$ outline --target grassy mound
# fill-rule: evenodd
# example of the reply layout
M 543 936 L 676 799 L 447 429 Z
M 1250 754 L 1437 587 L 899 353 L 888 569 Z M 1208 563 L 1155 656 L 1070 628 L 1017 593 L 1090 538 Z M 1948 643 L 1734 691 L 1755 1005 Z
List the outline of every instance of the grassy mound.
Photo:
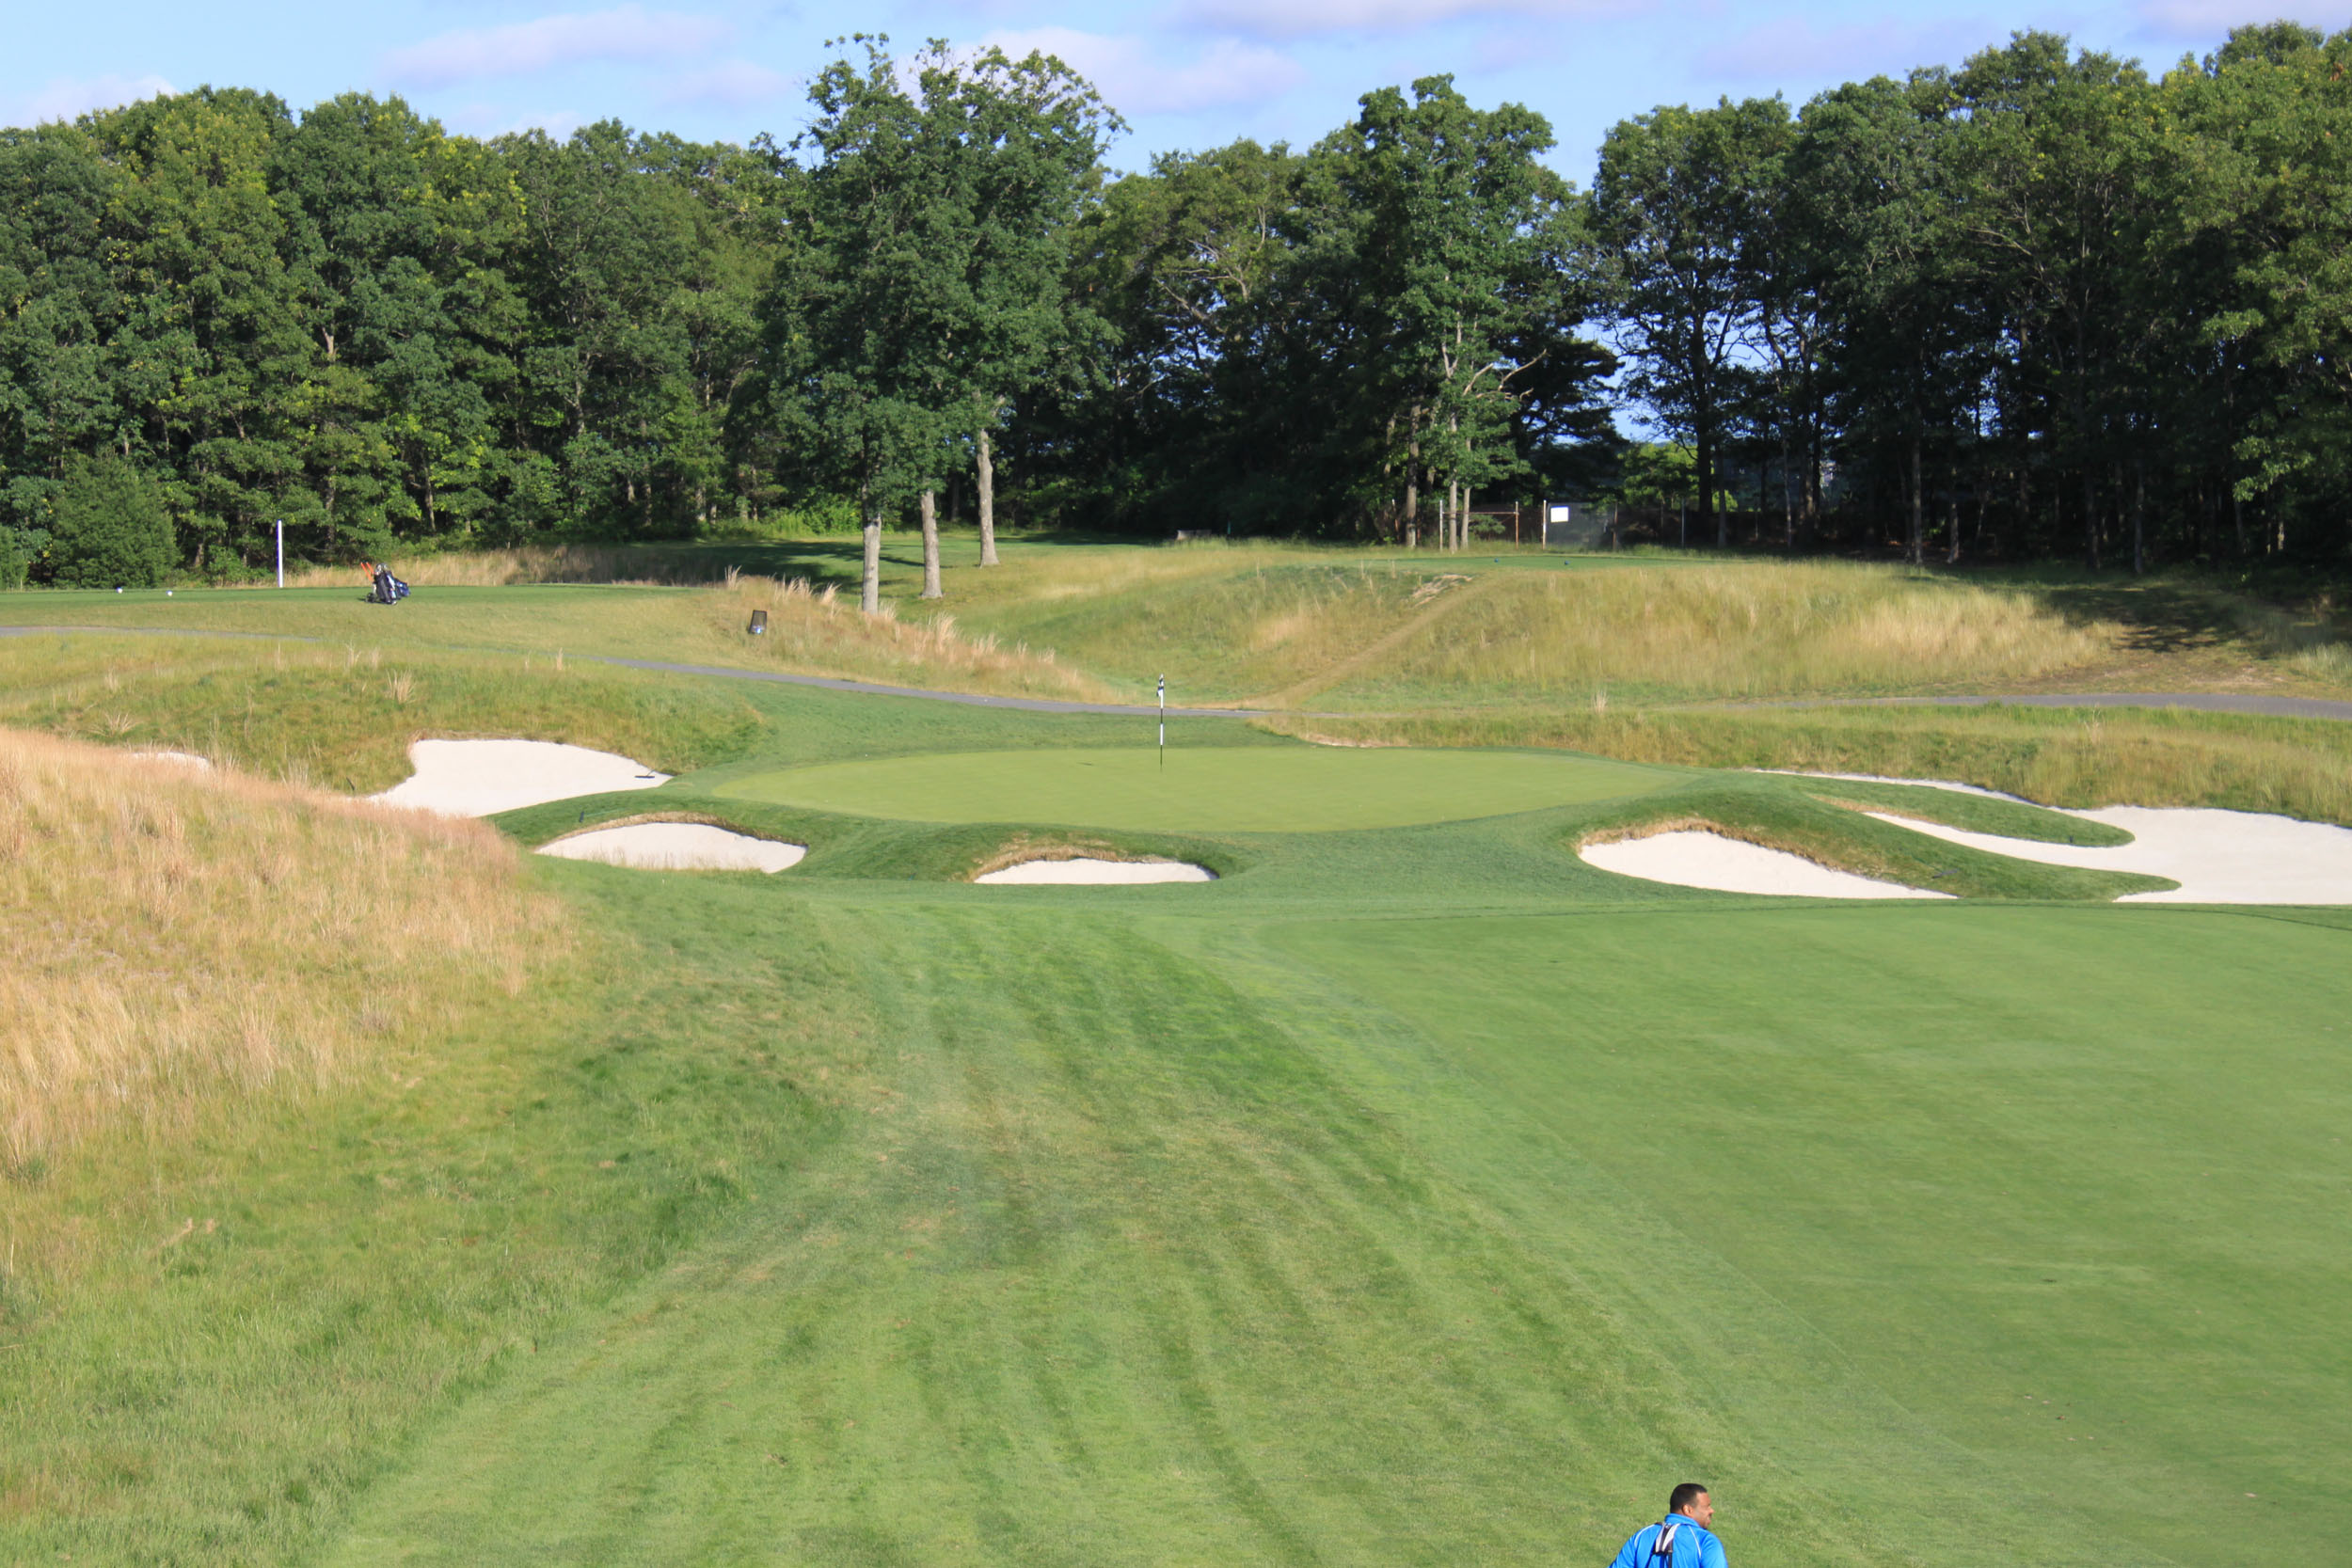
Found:
M 2106 805 L 2209 806 L 2352 826 L 2352 724 L 2167 709 L 2068 709 L 1994 705 L 1963 708 L 1756 709 L 1659 712 L 1557 710 L 1265 721 L 1277 732 L 1365 745 L 1488 747 L 1546 746 L 1639 763 L 1856 773 L 1966 783 L 2060 807 L 2085 809 Z
M 485 980 L 517 990 L 531 966 L 564 946 L 556 908 L 523 892 L 512 848 L 482 826 L 366 807 L 242 776 L 212 774 L 169 762 L 130 763 L 103 749 L 0 730 L 0 942 L 11 958 L 0 979 L 0 1163 L 25 1167 L 96 1127 L 189 1125 L 224 1088 L 311 1088 L 370 1070 L 379 1038 L 448 1025 L 440 999 L 475 991 Z
M 651 1269 L 831 1133 L 839 1094 L 862 1081 L 859 1028 L 834 958 L 813 937 L 746 970 L 736 953 L 547 895 L 550 866 L 519 867 L 514 848 L 487 827 L 364 806 L 246 778 L 206 775 L 38 736 L 0 733 L 0 1560 L 246 1564 L 310 1560 L 332 1526 L 428 1422 L 529 1358 L 550 1325 Z
M 674 773 L 740 755 L 761 729 L 760 714 L 739 694 L 721 688 L 686 686 L 581 660 L 280 643 L 67 635 L 0 641 L 0 721 L 136 750 L 179 750 L 244 769 L 354 794 L 379 791 L 409 776 L 408 745 L 420 737 L 516 736 L 564 741 L 627 755 Z

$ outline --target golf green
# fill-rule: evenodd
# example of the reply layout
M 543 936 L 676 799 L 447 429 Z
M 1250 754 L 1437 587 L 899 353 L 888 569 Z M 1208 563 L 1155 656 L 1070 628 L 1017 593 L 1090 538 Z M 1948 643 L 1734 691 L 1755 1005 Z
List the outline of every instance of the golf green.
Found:
M 738 779 L 719 787 L 723 796 L 864 816 L 930 822 L 1048 822 L 1134 830 L 1267 832 L 1358 830 L 1494 816 L 1650 792 L 1676 777 L 1662 770 L 1576 756 L 1509 752 L 1254 746 L 1169 750 L 1163 760 L 1151 749 L 1039 750 L 921 755 L 803 768 Z

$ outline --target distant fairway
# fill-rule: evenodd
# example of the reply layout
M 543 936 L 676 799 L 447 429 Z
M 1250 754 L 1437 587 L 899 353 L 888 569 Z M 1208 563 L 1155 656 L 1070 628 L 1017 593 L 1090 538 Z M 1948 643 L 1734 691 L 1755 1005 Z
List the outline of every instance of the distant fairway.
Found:
M 1646 793 L 1674 782 L 1668 771 L 1573 756 L 1507 752 L 1267 747 L 1170 749 L 1163 766 L 1150 746 L 1122 750 L 1062 750 L 923 755 L 812 767 L 739 779 L 718 790 L 727 797 L 865 816 L 930 822 L 1023 821 L 1160 831 L 1302 832 L 1359 830 L 1487 816 Z

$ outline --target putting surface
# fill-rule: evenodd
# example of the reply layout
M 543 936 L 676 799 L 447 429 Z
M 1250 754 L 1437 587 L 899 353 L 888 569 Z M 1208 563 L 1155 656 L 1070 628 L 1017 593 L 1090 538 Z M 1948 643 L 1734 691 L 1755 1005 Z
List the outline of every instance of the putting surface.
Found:
M 846 814 L 930 822 L 1050 822 L 1132 830 L 1265 832 L 1359 830 L 1487 816 L 1647 793 L 1678 777 L 1664 770 L 1568 755 L 1502 752 L 1253 746 L 1168 750 L 1163 764 L 1152 749 L 1042 750 L 921 755 L 802 768 L 734 780 L 715 791 L 723 796 Z

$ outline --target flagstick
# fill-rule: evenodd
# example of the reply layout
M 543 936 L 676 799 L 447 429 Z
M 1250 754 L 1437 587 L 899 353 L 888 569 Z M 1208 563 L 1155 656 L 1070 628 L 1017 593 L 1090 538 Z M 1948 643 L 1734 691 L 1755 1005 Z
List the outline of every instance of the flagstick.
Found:
M 1160 771 L 1164 772 L 1165 767 L 1166 725 L 1166 679 L 1164 673 L 1158 677 L 1158 704 L 1159 709 L 1158 731 L 1158 762 Z

